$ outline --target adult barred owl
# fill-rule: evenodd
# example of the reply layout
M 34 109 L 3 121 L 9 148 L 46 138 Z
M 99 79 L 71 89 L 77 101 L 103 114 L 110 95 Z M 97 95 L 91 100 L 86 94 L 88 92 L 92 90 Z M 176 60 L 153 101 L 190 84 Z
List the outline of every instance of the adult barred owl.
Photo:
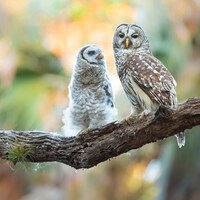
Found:
M 124 90 L 126 94 L 132 105 L 132 115 L 142 115 L 154 112 L 158 109 L 160 105 L 172 106 L 176 105 L 177 101 L 175 86 L 176 88 L 176 81 L 166 67 L 156 58 L 151 54 L 149 43 L 147 38 L 142 28 L 137 25 L 133 24 L 121 24 L 116 28 L 113 41 L 113 46 L 116 66 L 119 77 Z M 184 133 L 180 133 L 176 135 L 178 144 L 179 148 L 185 145 L 185 138 Z
M 113 93 L 109 77 L 107 71 L 106 66 L 106 62 L 102 50 L 98 46 L 94 45 L 86 45 L 79 50 L 69 86 L 69 106 L 64 112 L 63 120 L 64 124 L 63 129 L 65 136 L 75 136 L 80 131 L 87 128 L 96 128 L 111 122 L 115 120 L 115 118 L 117 111 L 114 105 L 114 100 Z

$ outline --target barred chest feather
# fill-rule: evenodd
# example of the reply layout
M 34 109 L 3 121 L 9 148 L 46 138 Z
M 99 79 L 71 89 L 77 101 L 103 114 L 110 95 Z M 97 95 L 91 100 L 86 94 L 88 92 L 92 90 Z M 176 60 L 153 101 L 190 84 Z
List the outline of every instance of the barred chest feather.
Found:
M 126 74 L 124 74 L 123 78 L 120 78 L 123 87 L 125 91 L 128 98 L 132 104 L 139 113 L 143 110 L 155 111 L 158 109 L 159 105 L 151 100 L 150 98 L 135 82 L 132 77 L 131 77 Z
M 142 110 L 146 110 L 155 111 L 158 109 L 159 105 L 155 102 L 153 102 L 149 96 L 142 90 L 134 80 L 133 78 L 133 74 L 131 73 L 130 72 L 129 65 L 126 64 L 127 60 L 127 52 L 123 53 L 119 53 L 119 52 L 115 54 L 115 55 L 117 70 L 118 74 L 124 90 L 129 100 L 133 106 L 133 109 L 138 111 L 139 114 Z M 132 65 L 132 70 L 133 72 L 134 68 Z
M 72 90 L 73 95 L 74 107 L 78 107 L 78 109 L 79 111 L 84 113 L 87 112 L 87 113 L 91 111 L 92 112 L 99 112 L 99 111 L 104 109 L 106 105 L 106 97 L 105 92 L 103 88 L 103 83 L 101 83 L 101 84 L 93 86 L 92 85 L 89 87 L 74 87 Z

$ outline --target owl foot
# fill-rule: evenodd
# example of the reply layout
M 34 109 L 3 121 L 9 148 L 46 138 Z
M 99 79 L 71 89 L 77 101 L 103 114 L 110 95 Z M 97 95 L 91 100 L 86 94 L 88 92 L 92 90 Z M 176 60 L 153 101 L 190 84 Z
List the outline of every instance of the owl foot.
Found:
M 151 111 L 149 110 L 145 110 L 139 115 L 139 119 L 141 119 L 145 116 L 149 114 Z
M 124 120 L 129 123 L 129 121 L 132 122 L 130 121 L 134 121 L 138 119 L 138 115 L 134 115 L 132 114 L 128 116 L 124 119 Z
M 78 132 L 79 133 L 75 136 L 78 138 L 79 138 L 83 135 L 88 133 L 87 132 L 91 129 L 89 128 L 85 128 L 87 129 L 84 129 Z

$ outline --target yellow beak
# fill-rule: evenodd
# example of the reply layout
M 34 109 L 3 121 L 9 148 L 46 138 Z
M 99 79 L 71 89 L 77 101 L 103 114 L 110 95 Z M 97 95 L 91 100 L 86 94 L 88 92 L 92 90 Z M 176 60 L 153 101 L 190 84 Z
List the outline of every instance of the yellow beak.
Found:
M 103 57 L 105 56 L 101 53 L 102 54 L 98 54 L 96 58 L 99 59 L 105 58 Z
M 130 47 L 129 46 L 129 38 L 126 38 L 125 43 L 126 48 Z

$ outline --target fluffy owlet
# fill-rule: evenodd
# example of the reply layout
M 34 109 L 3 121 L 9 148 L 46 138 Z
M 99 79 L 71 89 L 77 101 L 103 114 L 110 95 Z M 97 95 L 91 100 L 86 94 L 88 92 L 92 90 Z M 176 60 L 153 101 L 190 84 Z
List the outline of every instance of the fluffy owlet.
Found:
M 106 67 L 106 62 L 102 50 L 98 46 L 94 45 L 88 45 L 83 47 L 79 50 L 69 86 L 69 106 L 64 112 L 63 120 L 64 124 L 63 131 L 66 136 L 75 136 L 80 131 L 87 128 L 96 128 L 114 121 L 117 113 L 116 109 L 114 105 L 113 93 Z
M 149 43 L 147 38 L 142 28 L 137 25 L 131 24 L 120 24 L 116 29 L 114 36 L 113 42 L 113 46 L 117 71 L 124 90 L 126 94 L 132 105 L 132 111 L 134 115 L 146 114 L 151 112 L 155 112 L 159 107 L 161 105 L 172 106 L 177 103 L 176 91 L 175 90 L 176 85 L 176 81 L 166 67 L 157 59 L 151 54 Z M 176 135 L 178 144 L 179 148 L 185 145 L 185 138 L 184 133 L 180 133 Z

